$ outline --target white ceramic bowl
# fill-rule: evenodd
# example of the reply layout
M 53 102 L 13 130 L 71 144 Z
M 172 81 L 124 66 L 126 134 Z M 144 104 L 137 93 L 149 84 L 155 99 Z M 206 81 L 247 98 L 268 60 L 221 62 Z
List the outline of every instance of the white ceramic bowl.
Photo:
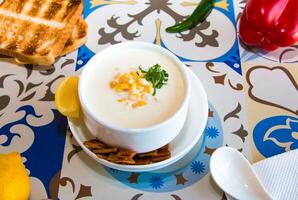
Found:
M 149 164 L 141 165 L 126 165 L 114 163 L 111 162 L 98 157 L 89 149 L 82 142 L 89 140 L 94 139 L 94 137 L 87 128 L 84 122 L 81 118 L 77 119 L 72 118 L 68 118 L 69 127 L 70 127 L 72 134 L 77 142 L 82 148 L 85 153 L 93 159 L 99 163 L 105 166 L 119 170 L 124 171 L 137 172 L 141 172 L 155 170 L 165 167 L 171 164 L 176 168 L 176 164 L 173 164 L 184 156 L 192 150 L 196 144 L 200 145 L 199 140 L 204 131 L 208 118 L 208 101 L 206 93 L 200 81 L 193 72 L 188 69 L 191 81 L 192 90 L 187 118 L 183 128 L 175 139 L 171 141 L 170 145 L 171 157 L 163 161 Z M 177 162 L 177 166 L 181 165 Z
M 121 148 L 133 150 L 140 153 L 151 151 L 159 148 L 171 142 L 178 134 L 182 128 L 185 122 L 187 114 L 191 90 L 189 76 L 186 67 L 177 57 L 167 50 L 163 48 L 153 44 L 141 42 L 127 42 L 111 46 L 98 53 L 85 65 L 80 77 L 79 86 L 79 94 L 83 115 L 83 119 L 87 127 L 92 134 L 100 140 L 109 145 Z M 172 116 L 164 121 L 156 125 L 144 128 L 127 128 L 116 126 L 112 124 L 97 113 L 94 112 L 87 99 L 84 93 L 84 89 L 88 81 L 88 70 L 94 66 L 101 66 L 100 60 L 103 55 L 112 54 L 118 51 L 120 51 L 134 48 L 142 48 L 157 52 L 167 57 L 174 62 L 181 72 L 184 81 L 185 89 L 185 95 L 182 104 Z

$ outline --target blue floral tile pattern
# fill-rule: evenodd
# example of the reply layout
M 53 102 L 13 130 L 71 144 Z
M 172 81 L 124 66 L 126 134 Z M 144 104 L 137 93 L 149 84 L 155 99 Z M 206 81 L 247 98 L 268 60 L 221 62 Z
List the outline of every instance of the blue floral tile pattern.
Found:
M 204 172 L 205 168 L 205 166 L 202 162 L 198 161 L 195 161 L 191 163 L 191 168 L 192 172 L 196 174 L 200 174 Z
M 152 176 L 150 180 L 149 179 L 150 186 L 154 189 L 160 189 L 164 184 L 163 179 L 159 176 Z
M 210 138 L 216 138 L 219 134 L 219 132 L 217 128 L 212 126 L 211 127 L 207 127 L 205 130 L 205 134 Z

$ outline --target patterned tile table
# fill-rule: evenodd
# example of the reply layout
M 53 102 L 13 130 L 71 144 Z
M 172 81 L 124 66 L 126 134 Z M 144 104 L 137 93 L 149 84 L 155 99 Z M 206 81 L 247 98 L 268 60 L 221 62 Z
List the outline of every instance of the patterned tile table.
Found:
M 210 179 L 209 170 L 209 159 L 214 149 L 225 145 L 235 147 L 253 162 L 281 153 L 298 148 L 298 45 L 268 53 L 253 49 L 245 49 L 239 42 L 237 35 L 237 23 L 246 1 L 218 0 L 215 8 L 208 19 L 192 30 L 181 34 L 169 34 L 164 31 L 166 27 L 175 23 L 191 13 L 198 2 L 193 0 L 85 0 L 84 17 L 89 25 L 88 42 L 76 52 L 61 58 L 55 63 L 54 68 L 38 70 L 36 66 L 28 65 L 24 67 L 15 65 L 9 58 L 2 57 L 0 63 L 0 154 L 15 151 L 20 152 L 30 175 L 32 190 L 30 199 L 58 199 L 64 200 L 87 199 L 112 200 L 116 199 L 135 200 L 158 199 L 162 200 L 223 199 L 223 194 Z M 87 156 L 75 142 L 67 128 L 67 120 L 56 111 L 53 101 L 55 88 L 61 78 L 72 75 L 78 75 L 86 62 L 97 52 L 110 45 L 130 40 L 154 43 L 168 49 L 178 56 L 200 79 L 207 91 L 209 102 L 209 114 L 208 123 L 201 139 L 188 155 L 176 163 L 161 170 L 143 173 L 131 173 L 114 170 L 101 166 Z

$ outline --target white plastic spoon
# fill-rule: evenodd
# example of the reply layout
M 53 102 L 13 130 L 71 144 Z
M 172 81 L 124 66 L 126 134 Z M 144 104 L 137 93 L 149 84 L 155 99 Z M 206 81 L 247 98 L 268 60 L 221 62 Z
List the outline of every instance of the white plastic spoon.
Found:
M 232 197 L 241 200 L 272 200 L 272 199 L 261 183 L 257 177 L 250 164 L 248 160 L 239 152 L 235 149 L 230 147 L 221 147 L 215 151 L 212 155 L 210 162 L 210 168 L 211 174 L 214 180 L 219 187 L 226 193 Z

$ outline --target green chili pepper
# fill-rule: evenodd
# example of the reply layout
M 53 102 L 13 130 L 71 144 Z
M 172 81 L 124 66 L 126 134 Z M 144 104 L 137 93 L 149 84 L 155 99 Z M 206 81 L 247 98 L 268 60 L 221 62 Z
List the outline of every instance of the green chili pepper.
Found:
M 176 33 L 185 31 L 191 29 L 201 22 L 206 19 L 211 12 L 214 6 L 215 2 L 215 0 L 201 0 L 201 1 L 192 14 L 184 21 L 180 23 L 170 27 L 166 28 L 166 31 L 172 33 Z

